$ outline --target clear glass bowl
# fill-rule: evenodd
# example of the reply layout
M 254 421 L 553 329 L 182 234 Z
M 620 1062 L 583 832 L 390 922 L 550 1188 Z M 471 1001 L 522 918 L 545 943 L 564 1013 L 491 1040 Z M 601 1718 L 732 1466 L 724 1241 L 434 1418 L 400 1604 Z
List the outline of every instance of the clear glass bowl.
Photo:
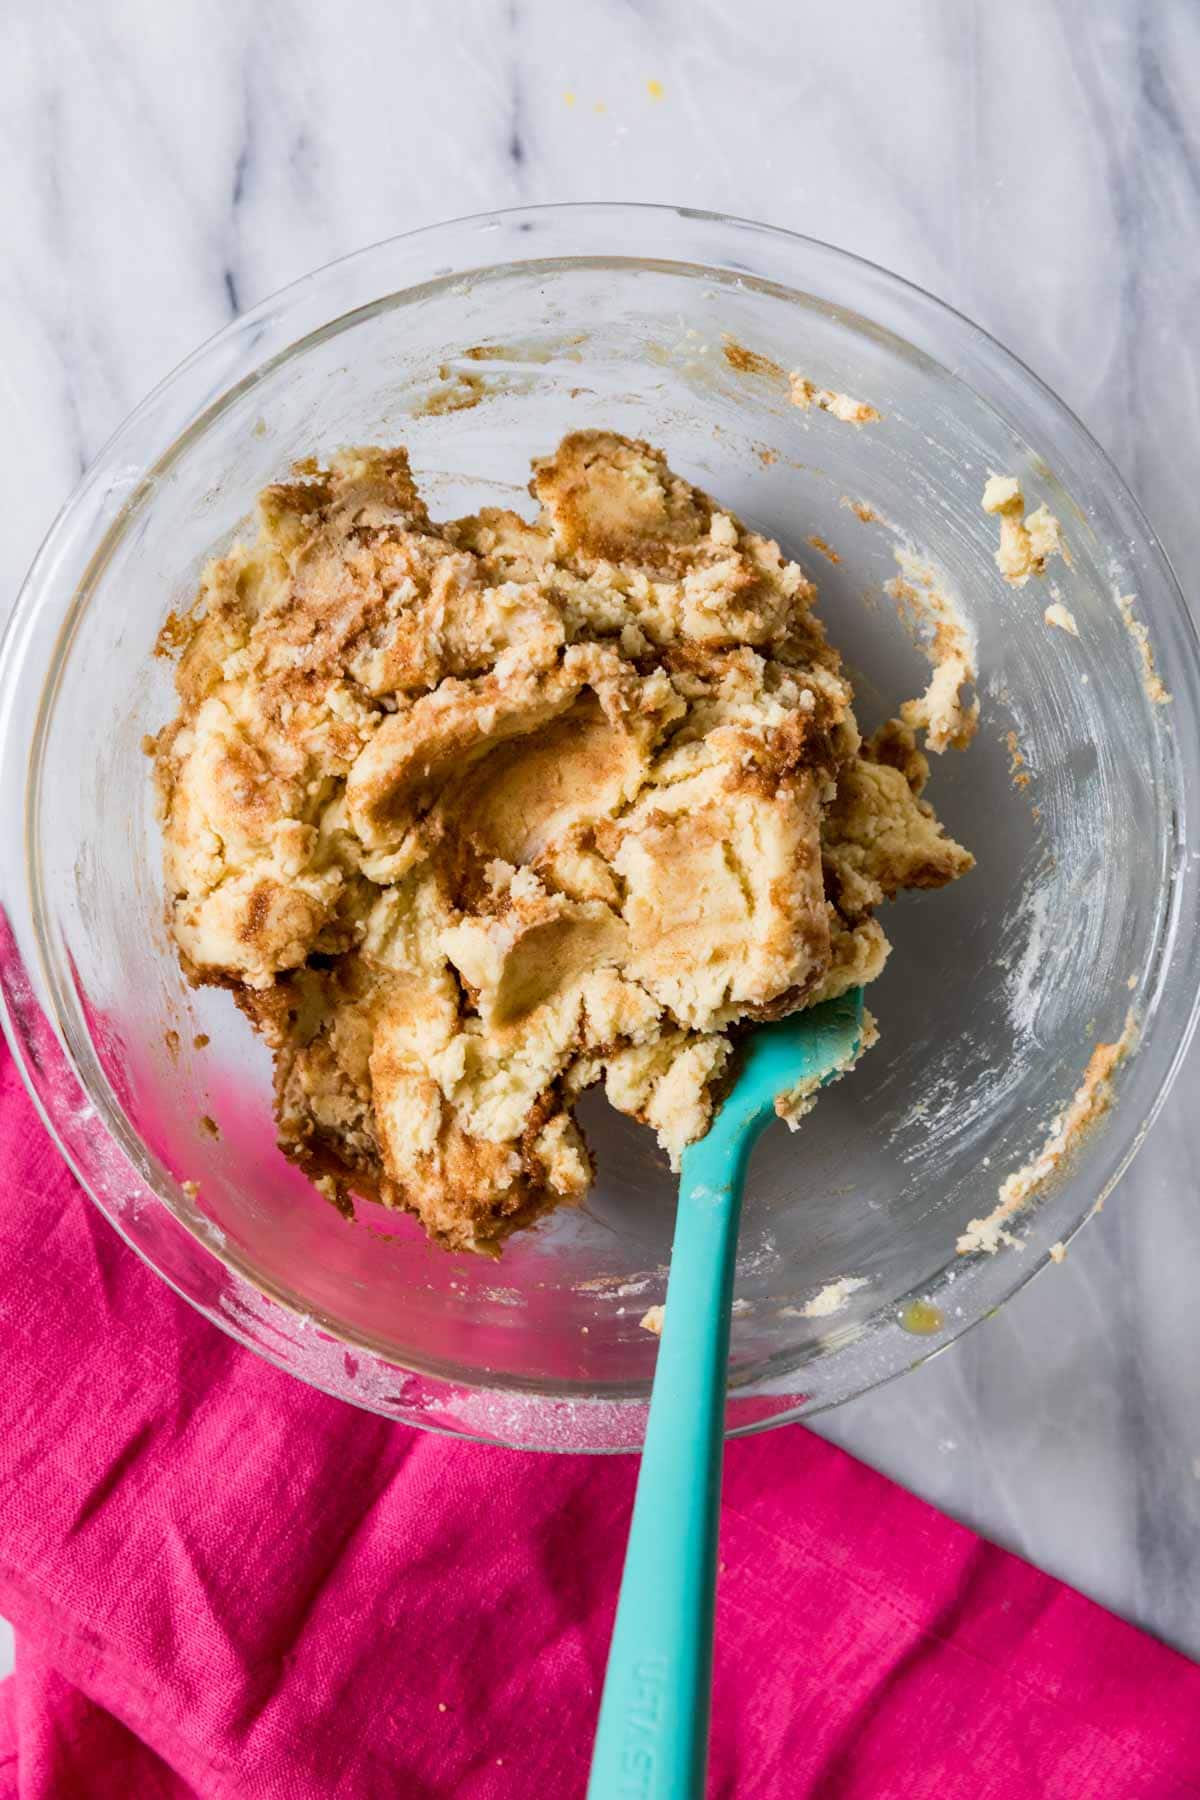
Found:
M 202 562 L 241 528 L 257 491 L 296 459 L 352 443 L 406 441 L 432 507 L 447 517 L 487 501 L 524 499 L 528 462 L 570 428 L 605 425 L 661 443 L 674 463 L 802 559 L 820 582 L 823 615 L 855 674 L 865 727 L 922 687 L 928 671 L 881 589 L 895 570 L 896 531 L 857 518 L 842 498 L 863 499 L 942 569 L 978 634 L 983 724 L 973 750 L 936 761 L 931 794 L 949 827 L 977 852 L 978 870 L 948 892 L 908 898 L 886 911 L 895 954 L 871 996 L 883 1042 L 793 1135 L 772 1129 L 754 1160 L 738 1266 L 728 1417 L 735 1432 L 816 1412 L 915 1364 L 1000 1304 L 1077 1228 L 1135 1152 L 1181 1059 L 1196 1004 L 1198 647 L 1178 587 L 1148 526 L 1109 462 L 1060 402 L 984 333 L 897 278 L 826 246 L 754 224 L 665 208 L 589 205 L 482 216 L 396 239 L 314 274 L 230 326 L 173 374 L 122 427 L 66 507 L 30 573 L 5 642 L 1 691 L 3 1000 L 14 1049 L 49 1126 L 94 1201 L 156 1271 L 230 1334 L 296 1375 L 360 1405 L 418 1425 L 529 1447 L 624 1449 L 640 1442 L 656 1347 L 638 1320 L 663 1295 L 675 1186 L 648 1134 L 596 1101 L 583 1109 L 601 1173 L 590 1203 L 512 1241 L 498 1265 L 431 1249 L 413 1222 L 369 1205 L 345 1223 L 275 1151 L 266 1056 L 223 992 L 187 990 L 163 928 L 158 837 L 142 740 L 172 714 L 171 667 L 151 652 L 168 610 L 189 603 Z M 1132 1004 L 1143 1032 L 1108 1119 L 1021 1224 L 1022 1248 L 963 1260 L 954 1243 L 967 1221 L 992 1209 L 1002 1176 L 1027 1160 L 1078 1083 L 1095 1038 L 1117 1035 Z M 1075 562 L 1055 579 L 1080 628 L 1077 640 L 1044 624 L 1045 584 L 1008 589 L 993 566 L 997 524 L 978 505 L 987 471 L 1013 472 L 1062 519 Z M 778 376 L 730 365 L 730 341 L 879 407 L 885 421 L 863 431 L 792 405 Z M 1152 706 L 1117 594 L 1134 594 L 1174 705 Z M 845 1275 L 864 1281 L 835 1315 L 804 1315 L 817 1290 Z M 808 548 L 814 534 L 836 549 L 836 565 Z

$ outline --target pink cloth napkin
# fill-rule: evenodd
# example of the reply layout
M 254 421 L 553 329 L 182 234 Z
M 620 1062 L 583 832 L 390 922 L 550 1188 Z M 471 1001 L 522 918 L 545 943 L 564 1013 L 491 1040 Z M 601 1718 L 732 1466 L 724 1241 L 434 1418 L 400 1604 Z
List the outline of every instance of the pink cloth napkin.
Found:
M 458 1444 L 387 1424 L 307 1389 L 236 1347 L 160 1284 L 122 1244 L 69 1177 L 29 1108 L 6 1049 L 0 1050 L 0 1609 L 17 1627 L 17 1673 L 0 1687 L 0 1798 L 342 1797 L 582 1796 L 635 1474 L 635 1459 L 550 1458 Z M 1200 1669 L 1039 1572 L 988 1544 L 798 1427 L 731 1445 L 726 1467 L 711 1786 L 717 1796 L 979 1800 L 1200 1795 Z

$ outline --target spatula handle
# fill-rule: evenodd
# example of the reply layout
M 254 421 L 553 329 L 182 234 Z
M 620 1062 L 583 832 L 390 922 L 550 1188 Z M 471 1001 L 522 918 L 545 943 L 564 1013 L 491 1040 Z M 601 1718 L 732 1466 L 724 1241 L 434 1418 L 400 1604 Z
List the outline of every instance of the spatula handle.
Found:
M 730 1313 L 744 1173 L 756 1132 L 742 1118 L 719 1114 L 709 1134 L 685 1150 L 662 1337 L 592 1764 L 588 1800 L 703 1800 L 708 1746 L 715 1584 Z

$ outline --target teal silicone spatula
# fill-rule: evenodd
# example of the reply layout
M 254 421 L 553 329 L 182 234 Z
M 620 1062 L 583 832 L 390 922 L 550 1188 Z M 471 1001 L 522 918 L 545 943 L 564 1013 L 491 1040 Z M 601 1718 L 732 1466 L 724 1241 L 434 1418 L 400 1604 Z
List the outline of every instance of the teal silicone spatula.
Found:
M 847 995 L 756 1030 L 745 1045 L 739 1076 L 706 1135 L 685 1149 L 663 1327 L 625 1564 L 593 1755 L 588 1800 L 703 1800 L 708 1743 L 716 1564 L 730 1316 L 742 1191 L 751 1148 L 774 1113 L 776 1095 L 833 1078 L 854 1061 L 863 1030 L 862 990 Z

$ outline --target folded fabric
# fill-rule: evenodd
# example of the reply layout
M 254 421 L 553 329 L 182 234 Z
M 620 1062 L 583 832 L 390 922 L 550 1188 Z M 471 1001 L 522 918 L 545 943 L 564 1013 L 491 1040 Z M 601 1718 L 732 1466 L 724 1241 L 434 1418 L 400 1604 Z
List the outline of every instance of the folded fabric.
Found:
M 230 1343 L 144 1268 L 79 1191 L 34 1117 L 6 1049 L 0 1048 L 0 1606 L 17 1627 L 17 1671 L 0 1689 L 0 1796 L 141 1800 L 171 1797 L 549 1797 L 582 1795 L 637 1461 L 543 1456 L 450 1442 L 381 1421 L 304 1387 Z M 1200 1669 L 1051 1579 L 987 1543 L 798 1427 L 730 1445 L 723 1514 L 711 1786 L 717 1796 L 979 1800 L 1200 1795 Z

